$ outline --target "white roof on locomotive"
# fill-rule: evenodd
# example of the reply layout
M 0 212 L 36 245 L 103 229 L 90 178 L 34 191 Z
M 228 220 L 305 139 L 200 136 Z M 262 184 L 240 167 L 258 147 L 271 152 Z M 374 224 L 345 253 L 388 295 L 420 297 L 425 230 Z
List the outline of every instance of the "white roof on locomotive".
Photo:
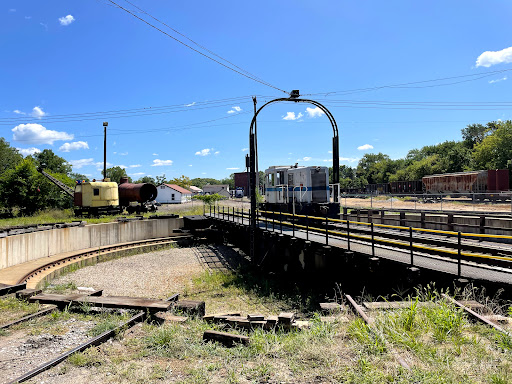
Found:
M 290 166 L 270 166 L 267 170 L 266 168 L 265 173 L 270 173 L 274 171 L 292 170 L 297 169 L 309 169 L 307 168 L 316 169 L 327 169 L 327 167 L 323 166 L 303 166 L 294 165 Z

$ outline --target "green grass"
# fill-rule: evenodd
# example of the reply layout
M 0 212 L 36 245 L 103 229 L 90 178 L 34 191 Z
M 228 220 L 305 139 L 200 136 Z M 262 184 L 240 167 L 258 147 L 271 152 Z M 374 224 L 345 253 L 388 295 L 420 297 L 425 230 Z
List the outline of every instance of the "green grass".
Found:
M 70 222 L 74 220 L 81 220 L 85 221 L 89 224 L 107 223 L 116 221 L 118 217 L 134 218 L 137 216 L 142 216 L 147 217 L 155 215 L 160 215 L 177 214 L 181 216 L 190 215 L 196 215 L 203 214 L 203 207 L 199 205 L 195 205 L 192 207 L 187 207 L 180 209 L 173 210 L 173 212 L 150 212 L 138 215 L 136 214 L 129 215 L 125 214 L 121 215 L 106 216 L 102 216 L 98 218 L 92 217 L 76 217 L 71 210 L 62 210 L 54 209 L 43 211 L 31 216 L 18 217 L 7 219 L 0 219 L 0 229 L 5 229 L 14 226 L 23 226 L 39 224 L 47 224 L 61 222 Z
M 419 290 L 409 300 L 409 307 L 399 310 L 370 312 L 374 321 L 371 327 L 348 312 L 333 323 L 323 322 L 315 310 L 316 303 L 326 299 L 306 290 L 302 290 L 288 282 L 277 282 L 254 271 L 244 269 L 243 273 L 206 272 L 195 276 L 185 298 L 205 300 L 207 313 L 230 311 L 240 311 L 245 314 L 250 313 L 277 314 L 282 311 L 294 311 L 310 321 L 310 329 L 288 331 L 278 327 L 270 331 L 226 328 L 219 324 L 208 324 L 199 319 L 190 319 L 181 324 L 171 323 L 161 326 L 145 322 L 131 337 L 121 338 L 118 342 L 76 355 L 66 366 L 92 367 L 95 379 L 131 383 L 155 382 L 200 383 L 218 382 L 227 383 L 383 383 L 512 383 L 512 339 L 484 325 L 471 323 L 461 311 L 443 298 L 433 285 Z M 250 345 L 226 348 L 217 343 L 203 343 L 202 336 L 206 329 L 221 330 L 250 336 Z M 115 321 L 106 317 L 99 321 L 94 333 L 98 333 L 114 326 Z M 396 361 L 395 352 L 405 359 L 413 369 L 407 371 Z M 482 294 L 472 291 L 467 293 L 466 299 Z
M 36 312 L 40 310 L 41 306 L 39 304 L 31 303 L 26 302 L 28 301 L 19 300 L 14 297 L 5 297 L 0 299 L 0 324 L 3 324 Z

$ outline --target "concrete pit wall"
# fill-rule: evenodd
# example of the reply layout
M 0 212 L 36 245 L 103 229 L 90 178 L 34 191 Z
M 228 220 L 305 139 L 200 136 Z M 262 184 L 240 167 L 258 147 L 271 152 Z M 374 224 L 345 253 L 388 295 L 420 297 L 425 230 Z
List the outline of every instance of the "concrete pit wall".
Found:
M 114 244 L 147 239 L 166 237 L 171 235 L 174 229 L 183 228 L 183 218 L 167 218 L 165 219 L 155 219 L 87 225 L 82 227 L 74 227 L 49 230 L 5 237 L 0 239 L 0 269 L 9 267 L 29 261 L 40 258 L 73 251 L 90 248 L 98 248 Z

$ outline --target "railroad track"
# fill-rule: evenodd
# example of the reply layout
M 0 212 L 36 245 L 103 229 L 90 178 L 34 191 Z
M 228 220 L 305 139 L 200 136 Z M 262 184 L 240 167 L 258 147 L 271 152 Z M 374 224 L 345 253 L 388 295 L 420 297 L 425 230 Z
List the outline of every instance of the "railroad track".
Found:
M 488 326 L 494 329 L 500 333 L 508 337 L 512 337 L 512 334 L 488 318 L 478 313 L 470 308 L 464 303 L 456 300 L 448 295 L 443 293 L 440 297 L 456 307 L 464 310 L 467 316 Z M 382 334 L 375 328 L 375 320 L 367 314 L 363 306 L 359 304 L 350 295 L 346 294 L 345 295 L 346 300 L 355 314 L 359 316 L 367 325 L 370 331 L 376 335 L 382 338 Z M 367 306 L 375 305 L 376 309 L 405 309 L 410 308 L 413 302 L 376 302 L 372 303 L 363 303 Z M 390 352 L 402 367 L 407 370 L 411 369 L 410 365 L 401 356 L 398 352 L 391 347 L 387 346 Z M 485 307 L 477 302 L 473 302 L 472 305 L 483 308 Z M 382 303 L 382 307 L 378 305 Z
M 100 249 L 90 249 L 79 251 L 60 257 L 53 258 L 47 262 L 41 264 L 41 260 L 35 260 L 34 268 L 24 272 L 15 278 L 17 284 L 26 284 L 27 288 L 37 288 L 40 283 L 47 277 L 57 273 L 62 269 L 78 263 L 92 263 L 115 256 L 119 252 L 164 246 L 168 245 L 191 238 L 192 235 L 184 234 L 180 235 L 154 239 L 134 241 L 120 244 L 105 246 Z

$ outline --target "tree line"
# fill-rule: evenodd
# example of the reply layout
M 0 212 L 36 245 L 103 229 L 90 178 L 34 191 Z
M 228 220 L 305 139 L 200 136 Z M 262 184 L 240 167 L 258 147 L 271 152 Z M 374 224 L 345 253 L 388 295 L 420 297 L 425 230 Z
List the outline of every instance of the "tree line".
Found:
M 384 153 L 365 154 L 356 167 L 340 165 L 340 183 L 343 188 L 357 188 L 370 184 L 396 181 L 419 180 L 424 176 L 433 174 L 477 170 L 510 168 L 512 157 L 512 120 L 490 122 L 486 124 L 470 124 L 461 130 L 461 141 L 447 141 L 438 144 L 410 150 L 404 158 L 394 160 Z M 29 215 L 47 208 L 71 208 L 72 200 L 37 171 L 37 167 L 44 167 L 46 172 L 73 188 L 77 180 L 90 180 L 84 175 L 73 172 L 72 167 L 65 159 L 54 154 L 52 150 L 46 149 L 39 153 L 24 157 L 3 138 L 0 138 L 0 212 L 5 216 L 14 214 Z M 227 184 L 232 190 L 234 186 L 234 173 L 225 179 L 204 178 L 190 178 L 184 175 L 169 179 L 162 175 L 154 178 L 146 176 L 134 181 L 138 183 L 151 183 L 157 185 L 164 183 L 178 185 L 185 188 L 195 186 L 202 189 L 207 184 Z M 119 184 L 121 177 L 127 177 L 126 170 L 117 166 L 106 169 L 106 176 Z M 264 173 L 259 171 L 260 185 L 263 181 Z
M 342 188 L 360 188 L 369 184 L 386 183 L 394 181 L 407 181 L 418 180 L 427 175 L 478 170 L 511 168 L 512 152 L 512 120 L 490 122 L 484 125 L 480 124 L 470 124 L 461 130 L 462 141 L 447 141 L 434 145 L 428 145 L 421 148 L 410 150 L 404 158 L 392 160 L 388 155 L 381 153 L 368 153 L 361 158 L 356 167 L 352 167 L 344 165 L 340 165 L 340 183 Z M 332 177 L 332 168 L 329 169 Z

